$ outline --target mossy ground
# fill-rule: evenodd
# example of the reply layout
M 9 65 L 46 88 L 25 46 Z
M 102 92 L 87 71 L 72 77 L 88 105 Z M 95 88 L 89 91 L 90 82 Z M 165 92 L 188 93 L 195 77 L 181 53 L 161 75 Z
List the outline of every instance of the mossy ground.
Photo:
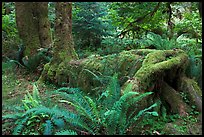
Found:
M 16 109 L 12 106 L 21 106 L 22 104 L 22 100 L 27 92 L 27 91 L 31 93 L 32 93 L 33 89 L 33 83 L 36 82 L 39 77 L 39 75 L 31 73 L 25 69 L 21 67 L 17 67 L 14 63 L 4 62 L 2 62 L 2 115 L 13 113 L 13 110 L 11 109 Z M 14 123 L 12 126 L 9 120 L 4 120 L 6 121 L 2 121 L 2 135 L 5 135 L 12 134 L 12 129 L 14 125 Z M 45 93 L 46 90 L 52 90 L 56 89 L 56 87 L 52 85 L 42 85 L 40 86 L 39 87 L 39 91 L 41 94 L 42 98 L 47 99 L 48 96 Z
M 21 101 L 24 97 L 27 91 L 31 93 L 33 89 L 33 88 L 32 84 L 37 81 L 40 76 L 41 75 L 38 75 L 33 72 L 31 73 L 24 69 L 20 67 L 16 68 L 16 66 L 11 64 L 7 64 L 3 62 L 2 69 L 2 94 L 3 92 L 2 99 L 2 112 L 3 116 L 4 114 L 13 113 L 7 109 L 7 107 L 11 107 L 15 105 L 21 105 Z M 131 134 L 159 134 L 157 133 L 164 134 L 168 134 L 161 129 L 164 129 L 160 126 L 157 127 L 154 123 L 156 122 L 160 122 L 164 125 L 170 121 L 164 121 L 157 119 L 151 124 L 151 121 L 148 121 L 146 126 L 145 124 L 144 127 L 140 127 L 140 132 L 138 132 L 139 127 L 136 131 L 135 129 L 130 130 Z M 40 85 L 38 86 L 40 94 L 41 92 L 41 96 L 46 102 L 49 96 L 46 94 L 46 91 L 50 91 L 56 89 L 57 87 L 51 85 L 46 84 Z M 13 125 L 8 125 L 9 121 L 2 121 L 2 134 L 11 134 L 12 132 L 11 130 Z M 182 125 L 177 125 L 179 124 L 175 123 L 176 126 L 174 127 L 185 127 L 186 125 L 197 124 L 197 120 L 196 122 L 192 119 L 187 122 L 183 121 Z M 182 134 L 201 134 L 201 132 L 197 133 L 189 133 L 193 131 L 192 130 L 190 131 L 185 128 L 182 129 L 180 128 L 177 130 L 181 130 Z M 126 66 L 126 64 L 124 64 L 128 61 L 124 61 L 122 65 L 120 66 Z M 100 63 L 98 64 L 94 64 L 98 66 L 98 69 L 102 69 L 100 67 Z M 115 62 L 111 59 L 115 59 L 114 57 L 110 58 L 110 62 Z M 132 59 L 133 58 L 128 58 L 126 59 L 131 61 Z M 180 118 L 174 118 L 174 120 L 178 120 Z M 89 64 L 88 62 L 87 66 L 92 65 L 91 63 Z M 121 67 L 122 70 L 127 67 Z M 57 99 L 56 97 L 56 99 L 51 101 L 56 101 Z M 125 72 L 129 70 L 129 69 L 125 71 L 123 72 Z M 123 55 L 126 56 L 126 54 Z M 78 62 L 73 62 L 76 63 Z

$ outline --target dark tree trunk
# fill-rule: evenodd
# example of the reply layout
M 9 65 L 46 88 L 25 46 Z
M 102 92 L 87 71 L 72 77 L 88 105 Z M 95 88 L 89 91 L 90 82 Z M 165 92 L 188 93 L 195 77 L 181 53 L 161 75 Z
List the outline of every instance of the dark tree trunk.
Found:
M 20 38 L 22 39 L 23 43 L 26 48 L 25 52 L 25 56 L 26 56 L 30 57 L 30 55 L 33 55 L 37 53 L 37 49 L 40 48 L 40 42 L 39 38 L 38 27 L 37 18 L 33 11 L 34 7 L 34 3 L 26 2 L 15 2 L 16 20 L 16 22 Z
M 48 2 L 38 2 L 34 3 L 36 4 L 36 11 L 38 19 L 38 24 L 39 36 L 41 47 L 45 48 L 49 46 L 50 46 L 50 45 L 52 42 L 51 38 L 50 23 L 48 17 Z
M 42 57 L 38 57 L 38 49 L 40 48 L 44 48 L 49 47 L 52 42 L 51 43 L 50 24 L 48 18 L 48 2 L 34 2 L 30 3 L 26 2 L 15 2 L 16 20 L 18 30 L 20 38 L 21 38 L 26 49 L 25 48 L 24 55 L 27 57 L 24 59 L 24 63 L 29 69 L 33 70 L 37 68 L 37 67 L 41 62 Z
M 201 19 L 202 17 L 202 2 L 199 2 L 198 5 L 199 12 Z
M 60 59 L 56 62 L 59 63 L 60 63 L 60 61 L 66 60 L 68 57 L 69 59 L 67 60 L 75 59 L 77 58 L 77 55 L 74 49 L 74 45 L 72 37 L 72 3 L 68 2 L 57 2 L 56 5 L 56 12 L 55 29 L 55 41 L 54 46 L 55 50 L 54 59 Z M 64 54 L 61 56 L 59 56 L 59 54 Z
M 74 59 L 78 59 L 78 56 L 75 51 L 72 36 L 72 3 L 68 2 L 57 2 L 56 5 L 56 11 L 55 30 L 55 35 L 54 48 L 54 52 L 53 57 L 50 63 L 46 64 L 46 65 L 40 78 L 39 81 L 44 80 L 50 80 L 55 83 L 61 86 L 62 82 L 67 82 L 66 71 L 66 67 L 69 62 Z

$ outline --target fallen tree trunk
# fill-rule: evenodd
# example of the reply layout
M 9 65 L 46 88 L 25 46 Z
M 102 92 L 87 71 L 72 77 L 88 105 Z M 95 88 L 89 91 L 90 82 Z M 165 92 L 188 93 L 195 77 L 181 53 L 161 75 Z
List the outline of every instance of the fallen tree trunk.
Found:
M 78 87 L 89 94 L 97 94 L 105 82 L 102 78 L 108 77 L 114 75 L 114 73 L 118 73 L 119 82 L 123 90 L 129 83 L 132 84 L 132 91 L 143 93 L 148 91 L 152 91 L 156 94 L 146 97 L 140 104 L 140 109 L 142 109 L 153 103 L 154 101 L 159 99 L 163 104 L 168 103 L 170 106 L 170 108 L 164 105 L 167 109 L 168 112 L 177 113 L 181 115 L 186 114 L 190 111 L 189 107 L 185 103 L 179 93 L 185 90 L 185 80 L 180 85 L 181 78 L 185 76 L 185 70 L 188 63 L 188 58 L 187 54 L 183 51 L 178 49 L 176 50 L 164 50 L 142 49 L 138 50 L 134 50 L 124 51 L 118 54 L 114 54 L 105 56 L 93 55 L 87 58 L 78 60 L 72 60 L 68 62 L 65 61 L 60 63 L 60 65 L 53 67 L 49 67 L 50 63 L 45 65 L 44 70 L 48 73 L 43 73 L 38 81 L 40 82 L 45 81 L 49 81 L 56 84 L 60 86 L 67 86 Z M 191 82 L 188 86 L 188 91 L 191 92 Z M 194 88 L 195 92 L 200 92 L 198 87 Z M 191 103 L 196 104 L 196 100 L 192 97 L 193 102 Z M 201 105 L 202 100 L 199 100 L 197 104 Z M 196 94 L 196 96 L 201 96 L 200 94 Z M 124 94 L 122 89 L 121 94 Z
M 94 89 L 102 85 L 104 81 L 101 80 L 101 77 L 109 77 L 114 75 L 114 73 L 118 73 L 118 76 L 120 80 L 120 84 L 122 85 L 127 79 L 133 77 L 134 75 L 141 66 L 146 53 L 143 55 L 139 55 L 135 53 L 137 52 L 133 50 L 131 51 L 124 51 L 118 54 L 107 55 L 107 56 L 102 57 L 98 55 L 93 55 L 87 58 L 78 60 L 72 60 L 69 62 L 65 62 L 67 61 L 62 62 L 57 66 L 50 68 L 50 64 L 49 63 L 44 66 L 44 71 L 48 73 L 42 73 L 42 74 L 38 81 L 49 81 L 56 84 L 60 86 L 70 86 L 79 87 L 84 91 L 88 93 L 98 92 L 92 89 Z
M 182 92 L 186 93 L 188 100 L 189 98 L 189 103 L 191 106 L 194 105 L 197 107 L 195 109 L 201 112 L 202 112 L 202 92 L 198 85 L 198 83 L 197 83 L 193 80 L 186 77 L 181 77 L 180 80 L 179 85 L 180 83 L 178 91 L 179 90 L 181 92 Z

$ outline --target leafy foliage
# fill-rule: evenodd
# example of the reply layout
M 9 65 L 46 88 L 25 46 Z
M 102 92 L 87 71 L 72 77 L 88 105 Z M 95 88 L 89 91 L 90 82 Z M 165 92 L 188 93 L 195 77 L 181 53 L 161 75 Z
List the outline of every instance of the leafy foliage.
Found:
M 74 131 L 70 130 L 65 130 L 57 132 L 56 133 L 55 135 L 76 135 L 78 134 Z
M 107 34 L 106 29 L 106 24 L 102 19 L 103 16 L 106 15 L 106 7 L 105 3 L 91 2 L 77 2 L 73 3 L 73 33 L 76 39 L 75 43 L 77 46 L 77 48 L 83 49 L 89 47 L 93 48 L 95 47 L 99 47 L 102 39 L 102 36 L 106 36 Z
M 101 47 L 97 49 L 97 53 L 99 53 L 101 55 L 105 55 L 109 54 L 118 53 L 124 50 L 136 49 L 139 48 L 139 44 L 138 40 L 130 39 L 125 38 L 123 39 L 112 37 L 107 37 L 103 39 L 101 43 Z
M 56 106 L 51 108 L 47 107 L 41 103 L 38 90 L 36 86 L 37 85 L 33 85 L 33 93 L 32 95 L 28 92 L 25 96 L 22 107 L 24 111 L 20 110 L 22 111 L 16 113 L 3 116 L 3 119 L 12 119 L 16 122 L 16 126 L 13 131 L 13 134 L 42 134 L 46 135 L 59 134 L 74 134 L 78 133 L 93 134 L 107 134 L 111 135 L 116 134 L 126 134 L 126 130 L 131 126 L 133 126 L 138 119 L 144 114 L 149 115 L 158 116 L 157 112 L 149 112 L 156 104 L 144 109 L 139 111 L 137 115 L 134 114 L 139 110 L 132 109 L 129 113 L 129 108 L 135 106 L 136 103 L 148 95 L 152 94 L 152 92 L 147 92 L 143 94 L 140 94 L 136 92 L 128 91 L 131 88 L 126 88 L 124 92 L 127 93 L 120 97 L 120 87 L 117 78 L 117 73 L 111 79 L 109 85 L 104 93 L 97 99 L 93 99 L 88 96 L 83 94 L 80 90 L 73 88 L 61 88 L 52 92 L 54 94 L 59 94 L 62 98 L 58 102 L 67 104 L 73 107 L 74 111 L 73 112 L 65 110 Z
M 8 56 L 12 53 L 14 53 L 14 51 L 18 49 L 17 45 L 19 45 L 20 41 L 18 34 L 15 18 L 15 13 L 14 2 L 4 2 L 2 6 L 2 14 L 2 42 L 4 46 L 2 46 L 2 55 Z
M 106 134 L 110 135 L 117 134 L 126 134 L 126 130 L 131 126 L 133 126 L 138 119 L 144 114 L 158 116 L 157 112 L 149 112 L 152 108 L 156 106 L 156 103 L 151 106 L 141 111 L 133 109 L 130 113 L 128 108 L 132 107 L 139 101 L 148 95 L 152 94 L 152 92 L 149 92 L 142 94 L 139 95 L 139 93 L 130 91 L 125 91 L 126 95 L 120 96 L 120 87 L 117 80 L 117 75 L 115 74 L 111 79 L 109 85 L 104 93 L 100 94 L 102 95 L 97 99 L 92 99 L 91 97 L 84 95 L 83 96 L 81 92 L 76 92 L 73 94 L 66 92 L 67 93 L 63 92 L 57 93 L 62 96 L 61 97 L 65 98 L 59 101 L 62 103 L 66 103 L 74 107 L 74 108 L 76 112 L 80 117 L 80 118 L 87 126 L 86 132 L 90 133 L 91 134 Z M 134 114 L 138 111 L 139 111 L 137 115 Z M 56 90 L 54 93 L 57 94 Z M 69 90 L 71 89 L 67 89 L 67 91 Z M 125 89 L 128 90 L 129 88 Z
M 23 102 L 23 105 L 21 111 L 13 114 L 9 114 L 2 116 L 3 120 L 6 119 L 10 119 L 14 120 L 16 125 L 13 131 L 13 135 L 20 134 L 43 134 L 47 135 L 52 134 L 55 132 L 54 128 L 58 129 L 57 132 L 59 132 L 64 129 L 67 125 L 65 122 L 69 124 L 70 124 L 70 126 L 76 125 L 74 126 L 81 126 L 83 127 L 78 120 L 77 115 L 74 114 L 68 111 L 57 108 L 59 107 L 48 108 L 43 105 L 40 100 L 39 93 L 37 88 L 34 84 L 33 89 L 33 94 L 27 93 L 27 94 L 22 102 Z M 69 134 L 74 134 L 76 132 L 70 132 L 71 133 Z M 70 133 L 68 132 L 66 132 L 66 133 Z
M 200 87 L 202 88 L 202 60 L 199 58 L 194 57 L 196 56 L 190 56 L 189 59 L 189 65 L 188 65 L 186 70 L 186 74 L 188 77 L 193 79 L 197 81 Z
M 155 49 L 162 50 L 166 50 L 176 48 L 176 43 L 175 39 L 167 40 L 169 39 L 164 39 L 159 35 L 152 32 L 149 32 L 146 36 L 145 38 L 140 40 L 140 44 L 142 44 L 141 47 L 143 46 L 146 47 L 146 46 L 149 47 L 153 46 Z
M 15 19 L 15 16 L 14 3 L 9 3 L 5 2 L 4 5 L 4 7 L 2 7 L 2 12 L 4 13 L 5 11 L 5 10 L 9 9 L 10 11 L 9 13 L 5 13 L 6 14 L 2 15 L 2 33 L 4 34 L 3 37 L 4 38 L 15 38 L 17 35 L 17 31 Z
M 73 27 L 73 34 L 77 50 L 81 58 L 86 57 L 94 52 L 103 55 L 122 52 L 120 51 L 141 48 L 154 48 L 162 50 L 177 48 L 182 49 L 188 53 L 189 57 L 189 64 L 186 71 L 187 76 L 194 79 L 202 86 L 202 30 L 202 17 L 200 17 L 196 2 L 171 2 L 169 5 L 172 11 L 171 19 L 169 17 L 170 9 L 168 9 L 165 2 L 120 2 L 108 3 L 104 2 L 100 3 L 96 2 L 74 2 L 72 11 Z M 13 135 L 21 134 L 40 135 L 75 135 L 79 134 L 88 135 L 109 134 L 107 135 L 126 134 L 134 128 L 136 133 L 147 134 L 152 134 L 156 131 L 162 134 L 166 134 L 162 130 L 167 122 L 175 122 L 181 118 L 177 115 L 167 115 L 166 109 L 162 106 L 162 117 L 149 117 L 152 116 L 158 116 L 157 112 L 153 111 L 157 104 L 156 103 L 141 110 L 138 109 L 141 102 L 145 97 L 152 94 L 152 92 L 147 92 L 143 94 L 131 91 L 131 85 L 128 85 L 121 97 L 121 89 L 118 83 L 116 74 L 110 80 L 109 84 L 106 89 L 97 97 L 92 97 L 85 94 L 78 88 L 71 88 L 63 87 L 48 93 L 52 95 L 47 98 L 40 98 L 37 86 L 33 84 L 33 93 L 27 93 L 22 101 L 22 106 L 9 106 L 15 112 L 5 115 L 1 118 L 6 121 L 5 123 L 14 125 Z M 3 2 L 2 7 L 2 56 L 10 58 L 17 49 L 20 41 L 16 27 L 14 2 Z M 50 61 L 50 56 L 45 55 L 47 51 L 41 52 L 27 62 L 25 57 L 23 61 L 30 71 L 36 69 L 40 63 L 44 64 Z M 49 2 L 49 19 L 51 23 L 51 29 L 53 35 L 54 33 L 55 12 L 54 7 L 55 3 Z M 12 72 L 17 61 L 8 59 L 8 62 L 2 64 L 2 74 L 9 73 L 4 70 L 9 68 Z M 198 111 L 192 111 L 188 117 L 182 119 L 190 124 L 198 120 L 190 115 L 192 114 L 197 115 Z M 87 69 L 83 69 L 90 73 L 105 86 L 101 77 L 107 77 L 102 75 L 99 77 Z M 184 126 L 175 127 L 183 132 L 187 130 L 185 123 Z M 15 79 L 15 84 L 11 83 L 6 83 L 10 86 L 18 86 L 19 81 Z M 4 92 L 9 92 L 13 89 L 4 85 Z M 7 79 L 8 81 L 17 76 L 8 77 L 4 74 L 3 80 Z M 57 101 L 54 105 L 52 98 L 57 96 Z M 172 29 L 169 29 L 170 25 L 168 20 L 171 20 Z M 174 35 L 170 38 L 169 31 Z M 187 104 L 190 102 L 183 97 Z M 38 58 L 42 58 L 41 62 Z M 54 34 L 52 38 L 54 41 Z

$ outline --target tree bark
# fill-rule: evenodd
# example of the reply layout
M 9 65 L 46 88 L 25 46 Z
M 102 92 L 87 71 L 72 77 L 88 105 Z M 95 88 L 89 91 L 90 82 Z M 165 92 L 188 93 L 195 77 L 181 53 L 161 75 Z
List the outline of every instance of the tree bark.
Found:
M 25 47 L 24 56 L 26 56 L 26 60 L 24 62 L 25 65 L 32 70 L 37 68 L 36 67 L 40 64 L 42 58 L 38 56 L 38 49 L 42 48 L 46 48 L 49 47 L 52 42 L 51 38 L 50 29 L 50 24 L 48 18 L 48 2 L 34 2 L 30 3 L 26 2 L 15 2 L 16 20 L 18 30 L 20 38 L 22 39 L 23 44 Z
M 53 57 L 50 63 L 46 64 L 42 73 L 40 80 L 42 80 L 46 79 L 51 81 L 59 85 L 63 85 L 62 84 L 67 81 L 66 75 L 66 67 L 67 65 L 71 60 L 78 59 L 78 56 L 75 51 L 74 46 L 72 35 L 72 3 L 70 2 L 57 2 L 56 5 L 55 9 L 56 13 L 55 28 L 55 35 L 54 48 L 54 52 Z
M 35 3 L 36 9 L 36 11 L 38 19 L 38 25 L 39 35 L 40 43 L 42 48 L 46 48 L 49 47 L 52 42 L 51 35 L 50 27 L 50 23 L 48 17 L 48 2 L 37 2 Z
M 150 96 L 146 97 L 137 106 L 139 110 L 143 109 L 155 102 L 159 100 L 162 102 L 158 108 L 165 107 L 169 115 L 170 113 L 174 114 L 177 113 L 185 117 L 191 111 L 191 107 L 184 101 L 182 96 L 181 96 L 180 92 L 188 92 L 192 94 L 189 98 L 191 105 L 195 104 L 194 105 L 198 106 L 198 110 L 201 111 L 202 102 L 201 98 L 202 94 L 198 86 L 195 86 L 196 81 L 190 80 L 193 82 L 186 84 L 185 80 L 181 79 L 185 76 L 185 69 L 188 63 L 188 58 L 187 54 L 183 51 L 178 49 L 176 50 L 164 50 L 144 49 L 134 50 L 124 51 L 118 54 L 107 55 L 102 57 L 98 55 L 92 55 L 87 58 L 78 60 L 73 60 L 64 64 L 64 66 L 59 69 L 63 74 L 61 77 L 61 83 L 57 83 L 49 76 L 52 72 L 49 68 L 49 64 L 46 65 L 45 68 L 49 73 L 48 77 L 46 74 L 43 79 L 38 80 L 49 81 L 62 86 L 77 87 L 81 89 L 85 92 L 90 95 L 97 95 L 99 92 L 104 90 L 106 81 L 104 81 L 101 79 L 108 76 L 112 76 L 116 73 L 118 73 L 119 82 L 122 88 L 121 94 L 124 94 L 123 91 L 130 83 L 132 85 L 131 90 L 136 92 L 143 93 L 151 91 L 155 93 Z
M 202 2 L 199 2 L 198 4 L 198 8 L 201 19 L 202 17 Z
M 34 55 L 37 53 L 37 49 L 40 48 L 40 43 L 38 30 L 38 26 L 37 19 L 33 12 L 34 6 L 35 8 L 34 3 L 22 2 L 15 2 L 16 20 L 16 22 L 20 38 L 22 39 L 23 43 L 26 48 L 25 52 L 25 56 L 31 57 L 29 56 Z

